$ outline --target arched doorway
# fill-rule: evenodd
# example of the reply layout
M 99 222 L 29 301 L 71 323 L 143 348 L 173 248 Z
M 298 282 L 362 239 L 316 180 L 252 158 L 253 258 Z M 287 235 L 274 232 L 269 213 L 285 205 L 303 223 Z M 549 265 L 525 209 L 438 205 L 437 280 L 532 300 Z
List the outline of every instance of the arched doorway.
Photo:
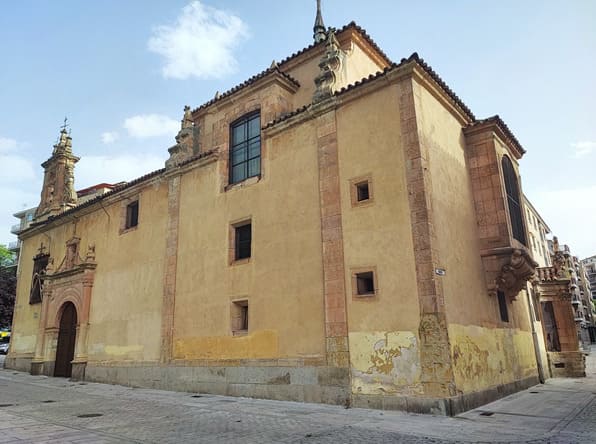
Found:
M 57 345 L 55 365 L 54 372 L 54 376 L 61 377 L 70 377 L 72 373 L 72 364 L 71 362 L 74 358 L 76 335 L 77 319 L 77 315 L 75 307 L 71 302 L 66 302 L 64 306 L 61 317 Z

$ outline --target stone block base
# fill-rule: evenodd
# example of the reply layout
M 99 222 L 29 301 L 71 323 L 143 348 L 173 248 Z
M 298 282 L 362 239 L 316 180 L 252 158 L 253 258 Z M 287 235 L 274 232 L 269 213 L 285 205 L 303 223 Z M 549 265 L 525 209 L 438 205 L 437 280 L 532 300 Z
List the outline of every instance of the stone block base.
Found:
M 401 410 L 413 413 L 418 413 L 453 416 L 533 386 L 539 383 L 538 376 L 532 377 L 506 384 L 501 385 L 478 391 L 447 398 L 433 398 L 409 396 L 400 396 L 366 395 L 354 394 L 352 397 L 352 407 L 371 408 L 389 410 Z
M 71 379 L 75 381 L 83 381 L 85 378 L 85 372 L 87 363 L 85 362 L 78 362 L 72 364 L 72 368 Z
M 255 367 L 167 366 L 156 365 L 104 366 L 88 363 L 85 372 L 85 380 L 95 382 L 108 383 L 138 387 L 243 397 L 316 403 L 347 405 L 350 401 L 350 376 L 348 368 L 320 367 L 287 367 L 277 366 Z
M 8 355 L 5 360 L 4 365 L 4 369 L 9 369 L 26 372 L 30 372 L 31 366 L 32 357 L 15 357 Z
M 30 369 L 30 373 L 33 375 L 38 375 L 53 376 L 54 372 L 55 362 L 53 361 L 47 361 L 43 362 L 31 362 Z
M 572 352 L 548 352 L 548 359 L 552 377 L 586 377 L 585 366 L 585 355 L 579 351 L 574 351 Z

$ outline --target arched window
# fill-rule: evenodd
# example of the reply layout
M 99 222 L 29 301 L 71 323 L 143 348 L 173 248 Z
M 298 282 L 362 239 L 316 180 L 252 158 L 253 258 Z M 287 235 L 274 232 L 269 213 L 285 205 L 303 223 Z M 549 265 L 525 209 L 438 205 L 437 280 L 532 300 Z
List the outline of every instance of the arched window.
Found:
M 502 161 L 502 166 L 509 212 L 512 228 L 513 237 L 525 245 L 527 244 L 521 209 L 521 202 L 518 182 L 516 174 L 511 161 L 507 156 L 503 156 Z

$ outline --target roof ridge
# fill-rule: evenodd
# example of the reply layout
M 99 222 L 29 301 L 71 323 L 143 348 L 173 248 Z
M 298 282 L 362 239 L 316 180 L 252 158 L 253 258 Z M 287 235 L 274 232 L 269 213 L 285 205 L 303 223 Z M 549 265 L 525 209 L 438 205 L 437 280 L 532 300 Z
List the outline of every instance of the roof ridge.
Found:
M 48 217 L 48 219 L 32 224 L 31 229 L 59 219 L 65 216 L 87 207 L 108 197 L 116 194 L 122 191 L 166 172 L 166 168 L 160 168 L 127 182 L 122 183 L 116 186 L 111 190 L 82 203 L 63 212 L 53 216 Z M 206 152 L 198 154 L 176 165 L 176 167 L 183 166 L 213 154 L 217 150 L 213 149 Z
M 279 64 L 274 65 L 252 76 L 246 80 L 236 85 L 223 93 L 204 103 L 193 110 L 192 109 L 192 114 L 207 107 L 241 90 L 264 77 L 274 72 L 280 74 L 298 87 L 300 87 L 300 83 L 290 75 L 284 72 L 279 68 Z
M 495 123 L 516 146 L 522 154 L 525 154 L 526 152 L 517 138 L 513 133 L 508 126 L 498 114 L 482 119 L 476 119 L 475 121 L 468 125 L 468 129 L 485 123 Z

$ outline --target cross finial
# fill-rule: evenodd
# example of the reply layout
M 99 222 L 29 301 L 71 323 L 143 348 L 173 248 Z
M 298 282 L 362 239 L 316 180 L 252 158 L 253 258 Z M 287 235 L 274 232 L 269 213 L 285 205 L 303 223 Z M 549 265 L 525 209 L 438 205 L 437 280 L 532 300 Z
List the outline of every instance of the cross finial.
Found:
M 45 253 L 46 248 L 43 243 L 42 241 L 38 250 L 38 251 L 40 255 Z
M 69 126 L 67 122 L 67 117 L 65 116 L 63 125 L 60 127 L 63 132 L 66 132 L 66 130 L 68 127 Z

